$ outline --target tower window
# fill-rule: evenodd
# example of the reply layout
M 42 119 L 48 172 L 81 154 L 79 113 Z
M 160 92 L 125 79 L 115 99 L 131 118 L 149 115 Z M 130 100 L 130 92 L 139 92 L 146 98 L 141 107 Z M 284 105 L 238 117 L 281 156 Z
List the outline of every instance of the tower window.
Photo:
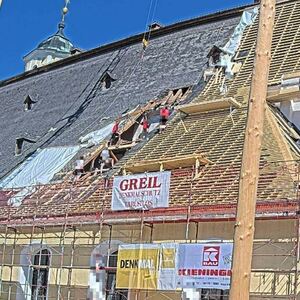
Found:
M 25 98 L 23 104 L 24 102 L 24 105 L 25 111 L 30 110 L 31 110 L 33 106 L 36 102 L 35 100 L 34 102 L 28 94 Z
M 47 298 L 48 281 L 49 273 L 50 257 L 50 253 L 47 249 L 43 249 L 36 253 L 33 260 L 34 264 L 32 268 L 31 292 L 31 299 L 34 300 L 43 300 Z

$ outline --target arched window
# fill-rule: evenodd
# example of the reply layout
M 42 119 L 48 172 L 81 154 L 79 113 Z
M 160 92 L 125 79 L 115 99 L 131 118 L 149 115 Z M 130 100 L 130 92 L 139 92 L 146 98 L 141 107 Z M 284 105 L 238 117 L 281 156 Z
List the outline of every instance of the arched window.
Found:
M 113 82 L 116 81 L 116 77 L 115 79 L 111 73 L 107 71 L 103 76 L 101 79 L 100 83 L 101 87 L 101 90 L 104 91 L 110 88 Z
M 50 252 L 46 249 L 42 249 L 35 254 L 33 258 L 32 274 L 31 287 L 31 299 L 34 300 L 43 300 L 47 299 L 48 279 L 49 274 L 50 256 Z
M 128 295 L 128 291 L 126 290 L 120 290 L 116 289 L 116 279 L 117 259 L 118 253 L 117 251 L 113 253 L 108 257 L 108 268 L 106 274 L 106 299 L 109 300 L 127 300 Z

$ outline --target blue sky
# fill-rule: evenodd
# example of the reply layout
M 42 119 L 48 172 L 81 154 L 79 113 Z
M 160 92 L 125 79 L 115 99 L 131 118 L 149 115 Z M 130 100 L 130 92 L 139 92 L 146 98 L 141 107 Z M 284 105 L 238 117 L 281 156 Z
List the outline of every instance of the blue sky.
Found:
M 67 25 L 65 32 L 74 45 L 86 50 L 145 31 L 150 4 L 157 3 L 156 10 L 152 9 L 150 13 L 151 17 L 149 21 L 157 21 L 165 25 L 202 15 L 251 3 L 251 0 L 234 0 L 230 1 L 220 0 L 214 1 L 208 0 L 89 0 L 71 0 L 69 11 L 66 21 Z M 0 12 L 0 80 L 19 74 L 23 71 L 23 64 L 22 57 L 36 47 L 38 43 L 55 32 L 60 19 L 61 9 L 64 5 L 64 0 L 4 0 Z

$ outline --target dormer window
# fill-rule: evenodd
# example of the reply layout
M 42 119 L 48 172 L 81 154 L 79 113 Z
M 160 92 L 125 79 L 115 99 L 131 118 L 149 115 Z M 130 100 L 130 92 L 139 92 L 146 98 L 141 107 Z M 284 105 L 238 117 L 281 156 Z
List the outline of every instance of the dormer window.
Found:
M 110 88 L 112 84 L 116 79 L 108 72 L 106 72 L 101 80 L 101 90 L 106 90 Z
M 36 102 L 35 100 L 34 102 L 28 94 L 25 98 L 24 103 L 24 107 L 25 111 L 31 110 L 33 106 Z
M 153 23 L 149 25 L 148 24 L 149 31 L 157 30 L 163 27 L 160 23 L 156 22 Z
M 214 45 L 210 51 L 207 56 L 208 60 L 209 67 L 213 67 L 217 65 L 220 60 L 220 57 L 223 52 L 224 54 L 224 51 L 220 48 L 218 46 Z

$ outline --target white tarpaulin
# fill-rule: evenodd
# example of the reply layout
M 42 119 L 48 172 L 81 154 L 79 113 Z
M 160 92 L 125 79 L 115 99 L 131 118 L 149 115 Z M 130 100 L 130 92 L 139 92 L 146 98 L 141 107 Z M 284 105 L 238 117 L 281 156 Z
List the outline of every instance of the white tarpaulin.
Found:
M 179 247 L 178 270 L 178 288 L 193 288 L 220 289 L 225 290 L 230 288 L 231 266 L 233 243 L 221 243 L 219 244 L 180 244 Z
M 220 55 L 220 62 L 217 64 L 220 66 L 225 67 L 225 71 L 228 75 L 232 76 L 233 58 L 240 44 L 243 33 L 247 26 L 252 25 L 255 20 L 258 14 L 258 7 L 243 12 L 241 19 L 239 23 L 236 27 L 234 31 L 229 40 L 224 47 L 220 48 L 225 52 Z
M 80 148 L 78 145 L 73 147 L 57 147 L 42 149 L 37 150 L 35 154 L 30 157 L 24 162 L 0 183 L 0 188 L 20 188 L 27 187 L 39 184 L 45 184 L 49 183 L 53 176 L 63 168 L 74 156 L 78 152 Z
M 145 210 L 158 207 L 169 207 L 169 189 L 171 172 L 154 172 L 150 173 L 137 174 L 126 176 L 118 176 L 114 178 L 111 210 L 126 210 L 141 209 Z
M 229 40 L 226 44 L 222 49 L 227 53 L 233 55 L 235 54 L 240 44 L 243 33 L 247 26 L 252 25 L 254 22 L 258 14 L 258 7 L 254 7 L 253 9 L 244 11 L 240 20 L 239 24 L 236 26 L 234 31 Z
M 109 136 L 112 131 L 112 129 L 114 125 L 114 123 L 112 123 L 108 125 L 101 129 L 90 133 L 84 136 L 79 138 L 79 140 L 83 147 L 92 147 L 92 146 L 100 144 L 105 138 Z

